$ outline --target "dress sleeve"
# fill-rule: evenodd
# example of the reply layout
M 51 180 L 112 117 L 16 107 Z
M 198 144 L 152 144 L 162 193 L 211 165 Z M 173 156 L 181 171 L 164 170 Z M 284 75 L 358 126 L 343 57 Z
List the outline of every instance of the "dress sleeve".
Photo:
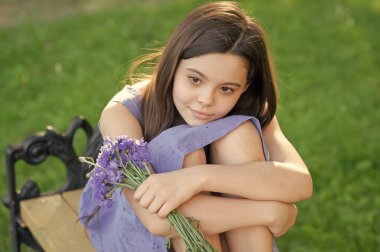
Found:
M 134 116 L 139 122 L 140 124 L 142 123 L 141 102 L 141 95 L 138 90 L 134 88 L 131 86 L 126 86 L 112 98 L 110 102 L 117 102 L 123 104 Z
M 182 168 L 185 155 L 205 146 L 221 138 L 233 130 L 246 121 L 250 120 L 256 127 L 260 135 L 262 142 L 262 146 L 264 151 L 265 159 L 269 161 L 269 154 L 263 138 L 259 121 L 256 118 L 248 116 L 234 115 L 214 121 L 210 123 L 194 127 L 191 127 L 187 125 L 181 125 L 170 128 L 164 131 L 148 143 L 148 147 L 152 157 L 152 164 L 156 173 L 159 173 L 173 171 Z

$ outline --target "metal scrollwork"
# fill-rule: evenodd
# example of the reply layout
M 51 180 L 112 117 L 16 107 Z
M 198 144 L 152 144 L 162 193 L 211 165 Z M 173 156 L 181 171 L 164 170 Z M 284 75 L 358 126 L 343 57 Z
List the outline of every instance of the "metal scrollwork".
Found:
M 25 141 L 24 142 L 24 156 L 23 158 L 27 163 L 32 164 L 37 164 L 41 163 L 46 160 L 48 156 L 47 145 L 46 140 L 41 136 L 35 135 Z
M 45 161 L 48 156 L 54 156 L 60 159 L 64 163 L 67 173 L 66 179 L 61 187 L 58 191 L 49 193 L 56 193 L 83 187 L 86 182 L 85 173 L 83 166 L 79 161 L 73 146 L 73 138 L 78 129 L 82 129 L 86 133 L 87 139 L 87 147 L 84 155 L 95 157 L 102 143 L 102 139 L 97 127 L 95 131 L 84 117 L 77 117 L 71 123 L 66 133 L 59 133 L 52 127 L 48 126 L 45 131 L 37 133 L 25 139 L 21 144 L 8 146 L 6 150 L 6 163 L 7 173 L 8 191 L 3 199 L 4 205 L 10 209 L 11 216 L 10 227 L 12 234 L 13 244 L 13 251 L 19 251 L 20 247 L 20 243 L 24 243 L 31 247 L 38 249 L 39 245 L 34 241 L 32 236 L 25 227 L 21 227 L 18 222 L 20 215 L 19 204 L 20 200 L 40 196 L 39 186 L 36 182 L 29 180 L 22 186 L 20 194 L 16 188 L 16 182 L 15 165 L 18 160 L 24 160 L 27 164 L 36 165 Z

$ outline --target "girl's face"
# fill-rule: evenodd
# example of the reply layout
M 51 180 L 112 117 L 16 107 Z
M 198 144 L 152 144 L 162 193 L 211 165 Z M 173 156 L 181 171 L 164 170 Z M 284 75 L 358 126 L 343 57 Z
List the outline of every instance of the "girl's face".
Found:
M 224 117 L 231 111 L 247 87 L 248 63 L 243 57 L 226 53 L 211 53 L 187 59 L 181 60 L 176 72 L 174 79 L 173 94 L 174 103 L 179 113 L 187 124 L 191 126 L 201 125 Z

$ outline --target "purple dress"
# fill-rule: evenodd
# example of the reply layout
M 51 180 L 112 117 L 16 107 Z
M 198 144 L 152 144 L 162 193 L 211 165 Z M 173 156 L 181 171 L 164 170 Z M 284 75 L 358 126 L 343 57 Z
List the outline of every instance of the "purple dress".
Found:
M 167 252 L 167 238 L 156 236 L 150 233 L 140 221 L 124 196 L 119 189 L 114 195 L 115 203 L 111 208 L 101 208 L 95 217 L 88 223 L 84 223 L 87 229 L 94 248 L 98 251 L 102 251 L 107 252 L 111 251 L 130 252 Z M 213 142 L 222 137 L 246 121 L 251 120 L 258 130 L 262 137 L 260 125 L 257 119 L 249 116 L 240 116 L 236 115 L 227 117 L 207 124 L 194 127 L 186 125 L 180 125 L 166 130 L 147 144 L 153 160 L 152 164 L 156 173 L 160 173 L 173 171 L 182 167 L 183 162 L 185 155 L 205 146 Z M 80 203 L 79 218 L 81 219 L 92 214 L 96 208 L 96 203 L 94 198 L 91 183 L 87 183 L 83 191 Z M 137 119 L 141 123 L 140 103 L 141 101 L 140 95 L 137 90 L 129 86 L 124 87 L 129 92 L 130 96 L 124 100 L 118 101 L 125 105 L 128 109 Z M 269 160 L 269 155 L 265 144 L 262 138 L 262 143 L 266 160 Z

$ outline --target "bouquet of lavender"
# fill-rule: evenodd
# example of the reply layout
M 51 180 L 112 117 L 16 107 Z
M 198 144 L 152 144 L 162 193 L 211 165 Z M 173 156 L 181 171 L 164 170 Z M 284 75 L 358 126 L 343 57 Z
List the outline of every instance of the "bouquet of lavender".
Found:
M 149 151 L 144 140 L 135 140 L 125 136 L 119 136 L 114 142 L 108 137 L 104 138 L 104 143 L 97 158 L 96 163 L 92 158 L 84 157 L 79 158 L 81 162 L 88 163 L 90 167 L 94 167 L 92 171 L 87 174 L 94 189 L 96 199 L 100 207 L 112 207 L 112 196 L 116 189 L 125 187 L 136 190 L 139 185 L 150 176 L 150 172 L 146 164 L 150 161 Z M 176 209 L 169 213 L 168 218 L 171 223 L 177 230 L 180 236 L 186 244 L 187 251 L 196 252 L 214 252 L 215 250 L 204 237 L 190 219 L 185 217 Z

